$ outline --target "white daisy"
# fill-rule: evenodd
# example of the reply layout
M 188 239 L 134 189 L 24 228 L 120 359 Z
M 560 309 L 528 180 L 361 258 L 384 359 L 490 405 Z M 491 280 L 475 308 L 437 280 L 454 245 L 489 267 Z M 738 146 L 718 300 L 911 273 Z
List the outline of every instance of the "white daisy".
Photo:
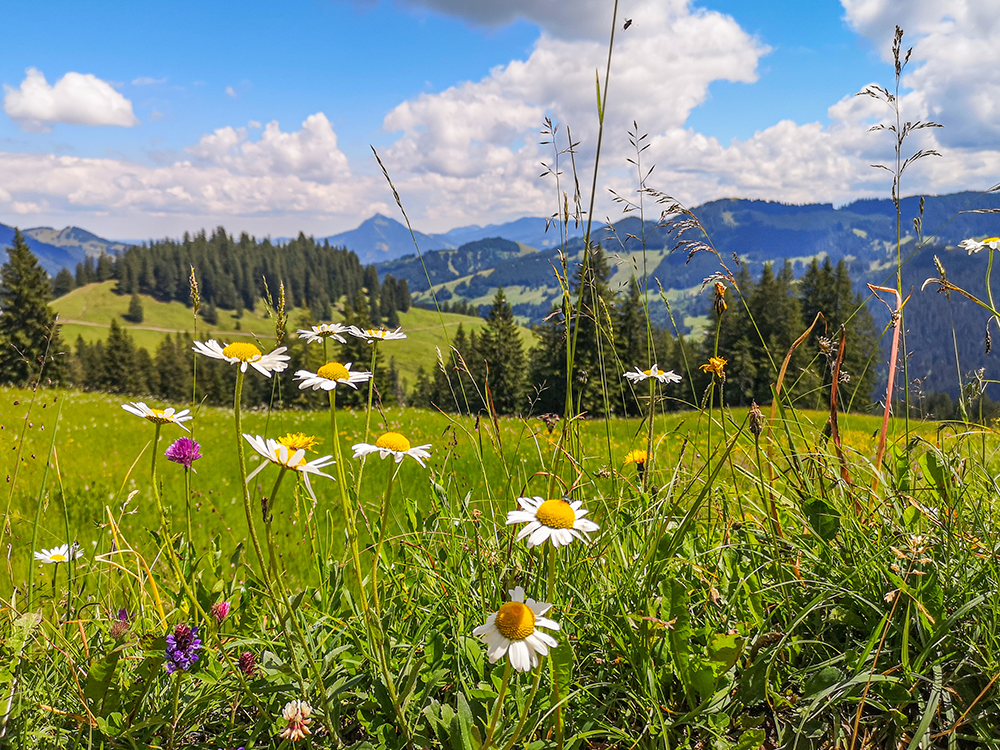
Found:
M 569 502 L 563 498 L 545 500 L 540 497 L 521 497 L 517 499 L 521 509 L 508 512 L 506 524 L 528 523 L 518 534 L 517 541 L 527 538 L 528 548 L 540 545 L 550 539 L 554 547 L 567 545 L 576 538 L 587 542 L 587 534 L 598 530 L 599 526 L 591 520 L 583 517 L 589 512 L 581 509 L 582 501 Z
M 132 414 L 146 419 L 154 423 L 159 425 L 171 423 L 176 424 L 186 431 L 190 431 L 185 427 L 180 423 L 193 419 L 188 410 L 188 408 L 176 413 L 173 407 L 162 410 L 148 407 L 144 402 L 129 402 L 131 403 L 121 405 L 121 408 Z
M 375 328 L 362 329 L 356 326 L 350 326 L 348 332 L 352 335 L 358 338 L 364 339 L 370 344 L 377 340 L 398 340 L 407 338 L 406 334 L 401 332 L 401 326 L 392 331 L 383 327 Z
M 966 250 L 970 255 L 977 253 L 986 248 L 994 250 L 1000 249 L 1000 237 L 990 237 L 981 241 L 977 241 L 972 239 L 965 239 L 959 243 L 959 247 Z
M 287 368 L 290 357 L 284 354 L 286 347 L 280 347 L 266 354 L 262 353 L 255 344 L 247 342 L 237 342 L 229 344 L 224 347 L 214 339 L 206 342 L 194 342 L 193 350 L 208 357 L 223 360 L 232 364 L 239 364 L 242 372 L 246 372 L 248 366 L 251 366 L 266 377 L 270 378 L 272 372 L 282 372 Z
M 56 564 L 66 562 L 72 559 L 79 558 L 82 554 L 77 544 L 68 545 L 65 544 L 58 547 L 34 553 L 34 560 L 49 564 Z
M 307 444 L 302 441 L 301 435 L 290 435 L 278 440 L 244 434 L 243 436 L 257 452 L 271 462 L 300 474 L 311 497 L 316 500 L 309 478 L 310 474 L 333 479 L 330 475 L 319 470 L 335 463 L 331 455 L 322 456 L 311 461 L 305 461 L 306 447 L 300 447 Z M 246 478 L 248 483 L 269 464 L 262 461 Z M 285 443 L 292 443 L 291 447 Z
M 426 467 L 422 460 L 430 457 L 430 453 L 426 449 L 432 446 L 428 444 L 412 447 L 408 439 L 399 433 L 393 432 L 387 432 L 377 439 L 374 445 L 363 443 L 353 445 L 354 458 L 359 458 L 376 452 L 380 453 L 380 457 L 384 459 L 390 454 L 394 456 L 396 463 L 402 462 L 404 456 L 408 455 L 413 458 L 423 467 Z
M 624 373 L 624 377 L 634 383 L 638 383 L 654 377 L 658 382 L 663 384 L 680 382 L 683 378 L 670 370 L 660 370 L 655 363 L 649 370 L 641 370 L 637 367 L 634 372 L 628 372 Z
M 370 372 L 359 371 L 351 372 L 350 370 L 352 363 L 343 364 L 336 362 L 331 362 L 320 367 L 316 373 L 305 370 L 300 370 L 295 373 L 294 378 L 301 381 L 300 389 L 312 388 L 314 390 L 322 389 L 328 391 L 332 390 L 339 384 L 344 384 L 356 389 L 358 383 L 366 382 L 372 376 Z
M 558 623 L 542 616 L 551 608 L 552 604 L 537 602 L 529 598 L 525 601 L 523 588 L 519 586 L 510 591 L 511 601 L 504 603 L 499 610 L 488 617 L 486 623 L 473 630 L 473 635 L 479 637 L 487 644 L 489 662 L 494 663 L 507 654 L 511 665 L 515 670 L 526 672 L 538 665 L 539 657 L 547 654 L 550 648 L 556 648 L 558 643 L 554 637 L 537 629 L 541 627 L 557 631 L 560 627 Z
M 341 343 L 346 343 L 346 339 L 341 334 L 349 331 L 349 327 L 340 323 L 327 323 L 319 325 L 315 325 L 308 329 L 297 329 L 297 336 L 307 341 L 307 343 L 320 343 L 329 338 L 333 338 Z

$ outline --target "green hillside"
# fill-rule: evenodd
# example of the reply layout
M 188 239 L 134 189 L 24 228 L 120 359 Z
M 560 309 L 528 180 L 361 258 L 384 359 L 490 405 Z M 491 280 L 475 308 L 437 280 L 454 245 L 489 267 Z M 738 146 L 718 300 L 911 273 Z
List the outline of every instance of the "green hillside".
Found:
M 87 343 L 105 339 L 113 318 L 131 333 L 136 344 L 152 352 L 167 333 L 194 334 L 194 323 L 191 309 L 177 301 L 163 302 L 141 294 L 144 311 L 144 323 L 134 324 L 124 319 L 131 297 L 114 293 L 116 282 L 108 281 L 78 288 L 53 302 L 52 307 L 59 313 L 64 340 L 71 344 L 81 335 Z M 483 328 L 486 322 L 479 318 L 448 313 L 439 313 L 413 307 L 407 312 L 399 314 L 401 324 L 408 339 L 387 343 L 383 349 L 386 358 L 395 357 L 400 376 L 412 386 L 419 366 L 429 369 L 436 366 L 436 347 L 446 347 L 460 324 L 469 332 Z M 198 338 L 232 339 L 237 337 L 273 339 L 273 322 L 265 317 L 263 304 L 257 304 L 254 311 L 245 311 L 242 318 L 237 319 L 232 311 L 219 310 L 218 324 L 211 326 L 198 319 Z M 290 315 L 289 330 L 293 332 L 303 313 L 294 309 Z M 534 336 L 526 329 L 521 329 L 525 341 L 529 346 Z M 343 319 L 338 311 L 334 319 Z

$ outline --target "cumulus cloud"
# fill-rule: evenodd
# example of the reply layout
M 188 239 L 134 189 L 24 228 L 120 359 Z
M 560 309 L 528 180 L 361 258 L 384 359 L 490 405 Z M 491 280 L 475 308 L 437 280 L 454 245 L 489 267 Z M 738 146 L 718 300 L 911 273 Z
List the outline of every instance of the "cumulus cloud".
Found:
M 385 210 L 378 182 L 370 177 L 351 177 L 345 156 L 336 148 L 336 137 L 325 115 L 318 113 L 308 118 L 298 131 L 283 132 L 276 121 L 268 124 L 258 141 L 251 141 L 243 129 L 224 128 L 204 137 L 185 155 L 152 166 L 111 158 L 85 158 L 33 153 L 0 153 L 0 211 L 58 216 L 98 217 L 98 225 L 107 225 L 107 215 L 119 221 L 138 216 L 143 227 L 162 226 L 162 231 L 176 234 L 191 225 L 223 223 L 257 227 L 262 232 L 316 228 L 348 225 L 380 209 Z M 282 225 L 275 222 L 282 217 L 292 217 Z
M 537 145 L 545 115 L 572 129 L 574 140 L 581 141 L 579 167 L 589 163 L 596 137 L 595 71 L 605 71 L 610 12 L 606 3 L 585 0 L 568 15 L 563 4 L 514 0 L 487 4 L 467 4 L 441 0 L 426 0 L 425 5 L 487 23 L 499 23 L 522 16 L 545 26 L 529 57 L 493 69 L 487 77 L 403 102 L 385 117 L 384 129 L 402 134 L 385 156 L 403 174 L 401 181 L 418 178 L 441 192 L 438 209 L 427 209 L 437 215 L 473 210 L 488 194 L 508 209 L 540 212 L 548 188 L 538 181 L 538 163 L 551 155 Z M 755 82 L 758 61 L 769 49 L 742 29 L 732 18 L 720 13 L 693 9 L 686 0 L 637 0 L 623 4 L 636 21 L 617 38 L 607 107 L 605 155 L 623 161 L 628 145 L 627 132 L 634 120 L 661 133 L 682 127 L 692 109 L 706 99 L 709 85 L 716 80 Z M 555 19 L 573 15 L 573 26 Z M 530 197 L 537 199 L 533 209 L 526 206 Z
M 235 174 L 261 177 L 273 175 L 286 176 L 297 176 L 303 179 L 326 184 L 350 175 L 347 157 L 338 148 L 336 135 L 327 117 L 321 112 L 310 116 L 303 122 L 300 130 L 293 132 L 282 132 L 277 121 L 268 122 L 257 141 L 251 141 L 247 128 L 222 128 L 202 137 L 198 144 L 187 149 L 190 154 L 205 164 L 224 168 Z
M 921 107 L 916 108 L 916 116 L 933 118 L 946 126 L 938 136 L 941 143 L 959 148 L 1000 148 L 1000 1 L 973 2 L 966 0 L 915 0 L 902 4 L 880 0 L 842 0 L 847 20 L 854 29 L 872 41 L 887 60 L 891 59 L 891 39 L 897 24 L 904 29 L 904 47 L 913 47 L 913 53 L 902 83 L 919 95 Z
M 49 85 L 41 71 L 28 67 L 25 79 L 17 90 L 4 83 L 4 111 L 24 129 L 32 131 L 46 131 L 52 123 L 62 123 L 92 125 L 108 125 L 131 127 L 140 123 L 133 113 L 132 103 L 109 84 L 93 75 L 73 72 L 66 73 L 55 85 Z

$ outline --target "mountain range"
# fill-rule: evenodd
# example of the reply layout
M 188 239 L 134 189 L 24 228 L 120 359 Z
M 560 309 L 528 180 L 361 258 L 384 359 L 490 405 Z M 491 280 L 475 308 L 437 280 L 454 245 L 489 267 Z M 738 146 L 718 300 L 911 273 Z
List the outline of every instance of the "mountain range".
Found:
M 867 295 L 866 283 L 895 284 L 897 213 L 891 200 L 861 200 L 839 207 L 828 204 L 791 205 L 758 200 L 728 199 L 709 202 L 693 209 L 715 249 L 689 255 L 677 246 L 676 222 L 642 221 L 633 214 L 612 225 L 596 228 L 594 238 L 607 251 L 613 291 L 622 290 L 632 277 L 648 277 L 651 303 L 663 298 L 670 304 L 650 304 L 651 315 L 658 323 L 667 324 L 671 315 L 681 331 L 701 331 L 707 323 L 710 300 L 702 285 L 724 263 L 734 274 L 743 265 L 756 277 L 766 262 L 790 260 L 797 277 L 814 258 L 846 262 L 857 289 Z M 585 246 L 578 234 L 559 247 L 557 230 L 546 231 L 546 219 L 528 217 L 504 224 L 460 227 L 441 234 L 414 233 L 421 252 L 418 257 L 406 225 L 378 214 L 351 231 L 329 236 L 329 243 L 354 250 L 364 264 L 376 263 L 381 278 L 388 274 L 406 280 L 417 304 L 458 299 L 479 306 L 488 305 L 498 286 L 503 286 L 516 314 L 525 322 L 536 322 L 547 315 L 562 292 L 554 272 L 566 263 L 571 278 Z M 914 293 L 907 307 L 907 328 L 922 347 L 912 355 L 910 377 L 923 378 L 927 390 L 956 390 L 956 367 L 964 373 L 987 364 L 984 355 L 985 313 L 969 301 L 953 294 L 950 299 L 919 290 L 924 279 L 936 275 L 934 259 L 939 256 L 952 279 L 973 293 L 984 294 L 985 254 L 969 256 L 957 247 L 961 239 L 1000 235 L 1000 193 L 965 192 L 940 196 L 904 198 L 900 205 L 904 293 Z M 102 252 L 119 252 L 127 245 L 101 238 L 85 230 L 73 227 L 58 231 L 47 227 L 25 230 L 27 242 L 50 274 Z M 11 243 L 14 230 L 0 223 L 0 249 Z M 878 321 L 885 319 L 885 309 L 872 299 L 872 309 Z M 951 325 L 963 334 L 953 340 Z
M 82 262 L 88 257 L 98 257 L 103 253 L 117 254 L 125 249 L 129 245 L 117 241 L 104 239 L 86 230 L 76 227 L 67 227 L 61 230 L 45 227 L 22 230 L 26 244 L 39 259 L 40 263 L 50 275 L 55 276 L 62 267 L 73 271 L 78 263 Z M 4 260 L 6 259 L 6 248 L 12 245 L 15 229 L 0 222 L 0 251 Z
M 491 224 L 486 226 L 472 225 L 460 227 L 441 234 L 427 234 L 415 231 L 412 237 L 406 226 L 396 220 L 377 213 L 353 230 L 323 238 L 333 246 L 347 247 L 356 253 L 363 264 L 382 263 L 410 254 L 415 254 L 414 239 L 417 243 L 421 253 L 435 250 L 456 249 L 471 242 L 493 237 L 500 237 L 540 249 L 552 247 L 559 244 L 557 230 L 546 231 L 548 224 L 545 218 L 526 217 L 502 224 Z

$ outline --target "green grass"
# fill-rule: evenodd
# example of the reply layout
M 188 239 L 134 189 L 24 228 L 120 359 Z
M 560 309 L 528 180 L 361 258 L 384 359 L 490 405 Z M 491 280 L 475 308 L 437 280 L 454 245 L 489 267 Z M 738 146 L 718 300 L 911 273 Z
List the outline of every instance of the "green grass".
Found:
M 194 323 L 191 309 L 177 301 L 165 302 L 143 295 L 144 319 L 140 325 L 125 320 L 130 300 L 130 296 L 114 294 L 115 281 L 85 285 L 54 301 L 51 305 L 61 318 L 63 339 L 72 346 L 79 335 L 89 343 L 106 340 L 108 327 L 113 319 L 129 331 L 137 345 L 154 353 L 159 342 L 169 333 L 194 334 Z M 467 333 L 481 330 L 486 324 L 482 318 L 425 310 L 413 306 L 409 311 L 399 314 L 401 325 L 408 338 L 382 348 L 387 360 L 394 355 L 401 376 L 412 388 L 419 366 L 430 372 L 437 365 L 436 346 L 444 352 L 461 324 Z M 203 319 L 198 321 L 198 335 L 200 339 L 214 338 L 228 340 L 239 337 L 273 340 L 274 322 L 265 317 L 263 304 L 257 304 L 253 312 L 248 311 L 238 320 L 232 311 L 219 310 L 217 325 L 208 326 Z M 293 331 L 301 318 L 297 310 L 291 310 L 288 330 Z M 522 334 L 527 346 L 534 336 L 522 327 Z M 343 320 L 336 313 L 334 319 Z
M 56 445 L 59 470 L 70 503 L 71 536 L 88 545 L 98 540 L 109 508 L 116 513 L 130 492 L 140 489 L 140 496 L 121 525 L 126 534 L 148 544 L 148 530 L 158 526 L 158 519 L 147 495 L 153 425 L 120 409 L 124 399 L 104 394 L 41 390 L 26 422 L 32 393 L 3 387 L 0 392 L 4 415 L 0 432 L 0 472 L 12 476 L 22 429 L 27 425 L 10 517 L 16 540 L 30 539 L 36 498 L 57 413 L 61 408 Z M 431 498 L 435 481 L 445 487 L 449 496 L 470 496 L 468 504 L 493 518 L 512 498 L 530 491 L 541 492 L 538 478 L 545 470 L 553 439 L 540 419 L 499 418 L 503 455 L 480 461 L 476 418 L 448 416 L 426 410 L 387 408 L 383 424 L 377 414 L 372 423 L 373 438 L 383 430 L 401 431 L 414 443 L 434 445 L 427 472 L 408 461 L 402 466 L 402 480 L 408 493 L 422 501 Z M 205 457 L 196 463 L 192 487 L 198 499 L 195 509 L 195 539 L 202 549 L 217 535 L 231 545 L 246 541 L 246 526 L 242 511 L 231 409 L 201 407 L 190 425 Z M 587 447 L 588 475 L 600 495 L 614 495 L 618 485 L 634 482 L 635 469 L 621 466 L 625 452 L 643 447 L 646 436 L 642 420 L 581 421 L 579 438 Z M 278 411 L 245 413 L 243 431 L 275 438 L 288 432 L 301 432 L 318 437 L 317 454 L 332 454 L 328 412 Z M 697 412 L 669 413 L 658 420 L 656 433 L 662 463 L 673 466 L 685 441 L 692 441 L 696 452 L 704 453 L 705 418 Z M 188 433 L 166 424 L 161 435 L 159 474 L 177 526 L 184 519 L 182 470 L 161 458 L 168 443 Z M 879 420 L 869 416 L 846 416 L 840 421 L 844 447 L 863 456 L 873 453 Z M 45 489 L 49 497 L 41 521 L 41 546 L 52 547 L 66 536 L 57 477 L 50 471 Z M 314 482 L 324 535 L 342 531 L 338 489 L 332 481 L 319 479 Z M 342 410 L 338 425 L 345 448 L 364 440 L 365 416 L 361 411 Z M 741 444 L 734 465 L 742 473 L 752 468 L 752 457 Z M 291 527 L 286 542 L 291 558 L 306 540 Z M 812 431 L 823 424 L 824 413 L 801 413 Z M 375 482 L 373 493 L 361 498 L 369 509 L 377 505 L 381 484 Z M 12 561 L 20 586 L 26 567 L 22 558 Z M 259 481 L 258 494 L 268 488 L 269 469 Z M 919 433 L 932 438 L 933 427 L 922 424 Z M 250 467 L 257 465 L 257 456 L 247 447 Z M 288 501 L 284 511 L 304 507 Z M 357 464 L 346 454 L 349 472 Z M 509 480 L 502 466 L 512 467 Z M 300 491 L 297 503 L 306 502 Z M 168 406 L 150 401 L 149 406 Z

